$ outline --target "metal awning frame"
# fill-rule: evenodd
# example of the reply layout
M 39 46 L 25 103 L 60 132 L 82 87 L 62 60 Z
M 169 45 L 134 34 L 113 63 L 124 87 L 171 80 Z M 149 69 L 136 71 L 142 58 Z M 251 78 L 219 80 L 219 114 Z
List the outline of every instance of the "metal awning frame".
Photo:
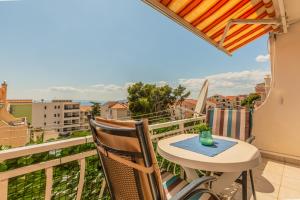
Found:
M 280 25 L 280 21 L 275 19 L 232 19 L 230 20 L 229 20 L 226 26 L 223 34 L 221 39 L 219 43 L 219 47 L 223 47 L 223 44 L 228 32 L 230 27 L 234 24 L 263 24 L 276 25 Z

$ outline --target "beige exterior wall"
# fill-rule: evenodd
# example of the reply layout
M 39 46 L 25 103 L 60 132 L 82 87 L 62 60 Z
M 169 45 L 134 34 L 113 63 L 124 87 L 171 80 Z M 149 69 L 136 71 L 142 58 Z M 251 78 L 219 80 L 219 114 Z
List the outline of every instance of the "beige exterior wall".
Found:
M 90 113 L 90 111 L 80 111 L 80 129 L 83 130 L 88 130 L 90 129 L 89 125 L 88 116 Z
M 72 102 L 58 101 L 53 101 L 51 102 L 41 102 L 32 104 L 32 126 L 35 128 L 40 128 L 48 130 L 55 130 L 62 134 L 66 133 L 70 133 L 70 132 L 75 130 L 79 130 L 80 126 L 80 116 L 79 103 Z
M 300 122 L 299 124 L 300 116 L 300 58 L 299 54 L 300 44 L 300 22 L 290 27 L 288 34 L 282 34 L 270 39 L 270 49 L 272 72 L 272 81 L 269 95 L 266 100 L 254 113 L 254 123 L 253 132 L 256 137 L 255 143 L 261 150 L 281 154 L 284 156 L 292 156 L 300 159 Z
M 29 136 L 28 129 L 26 125 L 22 125 L 24 126 L 4 126 L 0 127 L 0 145 L 5 145 L 13 147 L 17 147 L 24 146 L 29 142 Z
M 128 113 L 128 109 L 114 109 L 112 110 L 116 113 L 116 117 L 118 117 L 115 119 L 122 119 L 127 118 L 129 116 Z
M 110 116 L 110 112 L 109 105 L 107 104 L 105 104 L 101 106 L 101 117 L 104 118 L 109 118 Z

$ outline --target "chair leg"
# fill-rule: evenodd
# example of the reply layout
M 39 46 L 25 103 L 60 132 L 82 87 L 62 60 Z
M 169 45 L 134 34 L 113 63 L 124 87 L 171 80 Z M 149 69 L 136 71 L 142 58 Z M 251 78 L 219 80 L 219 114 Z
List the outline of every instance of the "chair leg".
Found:
M 252 193 L 254 200 L 256 200 L 256 193 L 254 183 L 253 175 L 252 170 L 249 170 L 250 178 L 251 183 Z
M 242 174 L 242 200 L 247 200 L 247 171 L 243 171 Z

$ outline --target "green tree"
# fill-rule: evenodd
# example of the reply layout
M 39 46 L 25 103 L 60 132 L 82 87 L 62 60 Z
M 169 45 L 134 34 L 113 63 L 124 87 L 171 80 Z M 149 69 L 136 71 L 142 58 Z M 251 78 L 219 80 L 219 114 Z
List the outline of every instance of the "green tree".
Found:
M 241 105 L 247 107 L 245 108 L 253 109 L 254 107 L 255 102 L 256 100 L 260 100 L 261 98 L 261 96 L 260 95 L 256 93 L 253 93 L 251 94 L 241 102 Z
M 91 114 L 94 116 L 100 116 L 101 114 L 101 104 L 97 102 L 91 102 L 92 106 Z
M 172 91 L 174 92 L 173 93 L 176 99 L 176 102 L 181 106 L 183 101 L 188 97 L 190 96 L 190 91 L 186 91 L 186 88 L 184 86 L 180 85 Z
M 190 92 L 186 92 L 186 88 L 180 85 L 174 89 L 168 85 L 158 86 L 154 84 L 146 84 L 139 82 L 128 87 L 128 97 L 129 109 L 133 115 L 138 115 L 145 114 L 162 111 L 168 109 L 170 105 L 174 105 L 176 103 L 182 103 L 190 94 Z

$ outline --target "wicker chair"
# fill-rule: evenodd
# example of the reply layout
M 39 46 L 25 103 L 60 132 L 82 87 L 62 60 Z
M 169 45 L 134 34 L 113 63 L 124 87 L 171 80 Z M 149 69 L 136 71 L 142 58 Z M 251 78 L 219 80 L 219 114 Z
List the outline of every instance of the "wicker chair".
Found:
M 215 180 L 215 178 L 206 176 L 197 179 L 188 184 L 187 182 L 167 172 L 160 172 L 148 131 L 148 124 L 146 120 L 140 121 L 125 121 L 109 120 L 101 118 L 90 119 L 90 124 L 92 132 L 106 180 L 110 194 L 112 199 L 117 200 L 165 200 L 170 199 L 174 200 L 193 199 L 199 199 L 204 196 L 213 199 L 220 199 L 211 190 L 206 187 L 209 183 Z

